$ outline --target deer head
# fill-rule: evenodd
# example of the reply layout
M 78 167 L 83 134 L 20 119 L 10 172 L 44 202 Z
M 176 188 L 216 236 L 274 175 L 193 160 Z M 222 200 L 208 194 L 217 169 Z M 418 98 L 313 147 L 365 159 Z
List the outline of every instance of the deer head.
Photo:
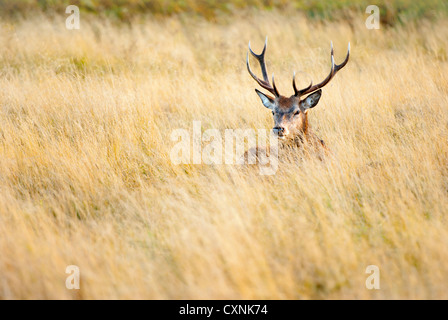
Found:
M 275 84 L 274 75 L 272 75 L 272 85 L 270 84 L 264 59 L 267 45 L 267 37 L 261 54 L 256 54 L 252 51 L 249 43 L 249 51 L 247 54 L 247 68 L 249 73 L 256 82 L 263 88 L 270 92 L 273 96 L 267 95 L 256 89 L 255 90 L 265 107 L 271 110 L 274 118 L 274 124 L 273 131 L 280 139 L 291 138 L 307 134 L 308 127 L 307 114 L 308 110 L 316 106 L 321 96 L 322 92 L 321 88 L 328 84 L 338 71 L 346 65 L 349 59 L 350 47 L 350 42 L 348 45 L 348 51 L 345 59 L 339 66 L 334 63 L 333 45 L 331 42 L 331 69 L 329 75 L 320 83 L 313 86 L 312 81 L 307 88 L 297 90 L 295 79 L 295 71 L 292 82 L 294 94 L 289 97 L 280 95 Z M 249 64 L 249 52 L 258 60 L 262 72 L 263 80 L 259 79 L 252 71 Z

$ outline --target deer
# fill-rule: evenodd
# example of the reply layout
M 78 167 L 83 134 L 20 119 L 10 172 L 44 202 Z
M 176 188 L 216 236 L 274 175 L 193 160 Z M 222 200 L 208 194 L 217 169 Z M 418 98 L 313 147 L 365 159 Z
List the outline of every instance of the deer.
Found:
M 313 85 L 312 80 L 308 86 L 302 89 L 298 89 L 296 83 L 296 72 L 293 73 L 292 83 L 294 94 L 288 97 L 280 94 L 275 84 L 274 73 L 272 76 L 272 85 L 269 80 L 265 62 L 265 56 L 267 45 L 267 36 L 261 54 L 254 53 L 251 48 L 250 41 L 246 61 L 247 69 L 252 78 L 264 89 L 273 95 L 273 96 L 264 93 L 257 89 L 255 91 L 261 100 L 264 107 L 271 110 L 274 122 L 273 133 L 279 140 L 279 149 L 284 148 L 299 148 L 310 147 L 316 150 L 320 148 L 325 154 L 330 152 L 324 141 L 319 138 L 310 128 L 308 121 L 308 111 L 317 105 L 322 95 L 322 88 L 330 82 L 338 72 L 347 64 L 350 54 L 350 42 L 348 45 L 347 53 L 344 61 L 340 64 L 335 64 L 334 57 L 333 43 L 331 41 L 331 67 L 329 75 L 320 83 Z M 260 64 L 263 80 L 257 77 L 250 67 L 249 60 L 249 52 Z M 243 155 L 247 162 L 249 156 L 258 158 L 261 150 L 257 147 L 249 150 Z M 270 150 L 263 150 L 268 156 Z

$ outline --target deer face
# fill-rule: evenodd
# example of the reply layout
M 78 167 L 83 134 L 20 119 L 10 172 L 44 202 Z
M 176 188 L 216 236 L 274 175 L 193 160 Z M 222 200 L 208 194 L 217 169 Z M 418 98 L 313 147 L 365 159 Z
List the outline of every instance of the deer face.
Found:
M 273 131 L 281 138 L 292 138 L 300 134 L 306 134 L 308 128 L 307 115 L 307 111 L 317 105 L 322 93 L 321 88 L 328 84 L 336 74 L 340 70 L 346 65 L 349 59 L 350 51 L 350 44 L 349 42 L 346 58 L 340 65 L 335 64 L 334 58 L 333 46 L 331 42 L 331 67 L 329 75 L 321 82 L 315 85 L 311 82 L 306 88 L 300 90 L 296 88 L 295 76 L 295 72 L 292 81 L 293 88 L 295 93 L 289 98 L 279 94 L 275 84 L 274 76 L 272 76 L 272 85 L 268 77 L 264 58 L 267 45 L 267 37 L 265 43 L 262 53 L 258 54 L 254 53 L 251 48 L 249 43 L 249 50 L 246 63 L 248 72 L 255 81 L 264 89 L 270 92 L 274 97 L 265 94 L 256 89 L 256 92 L 260 98 L 264 106 L 272 111 L 274 119 L 274 126 Z M 249 53 L 257 59 L 260 65 L 263 79 L 258 78 L 251 70 L 249 62 Z M 301 98 L 308 94 L 305 98 Z
M 263 93 L 256 89 L 256 92 L 260 98 L 264 106 L 272 111 L 274 122 L 273 132 L 281 139 L 285 139 L 292 138 L 298 135 L 306 133 L 308 125 L 307 118 L 307 114 L 308 110 L 316 106 L 321 96 L 322 91 L 319 90 L 309 95 L 302 100 L 294 95 L 288 98 L 283 96 L 281 96 L 274 98 Z

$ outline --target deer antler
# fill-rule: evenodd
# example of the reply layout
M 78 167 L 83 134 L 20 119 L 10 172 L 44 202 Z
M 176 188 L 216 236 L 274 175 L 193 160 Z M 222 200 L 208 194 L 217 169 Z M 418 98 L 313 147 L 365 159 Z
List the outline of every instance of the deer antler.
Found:
M 294 72 L 293 81 L 293 87 L 295 92 L 295 96 L 301 96 L 315 91 L 323 87 L 327 84 L 328 84 L 338 71 L 344 67 L 347 63 L 349 59 L 350 51 L 350 42 L 348 45 L 348 49 L 346 57 L 344 61 L 339 65 L 335 64 L 334 59 L 334 55 L 333 44 L 331 41 L 331 69 L 329 74 L 321 83 L 314 85 L 312 85 L 312 80 L 309 86 L 301 90 L 298 90 L 295 83 L 295 74 Z
M 275 84 L 274 75 L 272 75 L 272 87 L 269 81 L 266 69 L 266 65 L 264 60 L 264 56 L 266 51 L 267 43 L 267 38 L 266 36 L 265 44 L 261 54 L 257 54 L 253 52 L 250 46 L 250 41 L 249 44 L 249 51 L 247 54 L 247 68 L 249 73 L 256 82 L 262 87 L 270 92 L 276 96 L 274 97 L 279 97 L 280 95 L 277 89 Z M 249 52 L 257 59 L 260 65 L 264 81 L 260 79 L 251 71 L 249 63 Z

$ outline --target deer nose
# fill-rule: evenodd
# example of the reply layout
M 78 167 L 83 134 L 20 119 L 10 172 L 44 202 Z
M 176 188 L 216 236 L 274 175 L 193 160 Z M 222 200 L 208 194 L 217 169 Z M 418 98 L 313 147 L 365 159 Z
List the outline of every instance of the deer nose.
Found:
M 280 135 L 284 135 L 283 134 L 285 130 L 283 127 L 282 127 L 277 126 L 273 128 L 273 132 L 276 134 Z

